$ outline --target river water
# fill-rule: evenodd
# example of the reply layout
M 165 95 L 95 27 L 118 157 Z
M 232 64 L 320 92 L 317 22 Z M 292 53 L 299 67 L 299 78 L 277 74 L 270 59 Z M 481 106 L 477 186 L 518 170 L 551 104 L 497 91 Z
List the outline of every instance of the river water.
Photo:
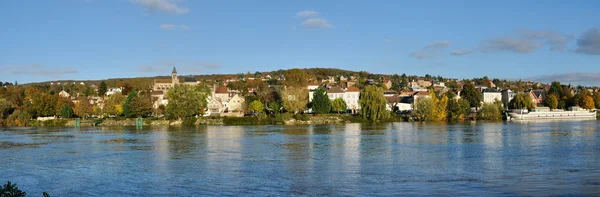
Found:
M 489 123 L 443 124 L 421 123 L 360 124 L 273 126 L 202 126 L 195 128 L 159 127 L 145 128 L 115 127 L 59 128 L 0 128 L 0 184 L 10 180 L 32 196 L 40 196 L 44 190 L 53 196 L 272 196 L 401 196 L 427 195 L 444 196 L 533 196 L 576 195 L 600 196 L 600 121 L 571 121 L 566 122 Z

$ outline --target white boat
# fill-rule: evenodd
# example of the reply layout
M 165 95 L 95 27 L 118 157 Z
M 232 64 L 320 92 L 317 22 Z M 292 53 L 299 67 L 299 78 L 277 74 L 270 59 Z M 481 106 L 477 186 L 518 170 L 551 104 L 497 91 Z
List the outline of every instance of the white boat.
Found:
M 530 112 L 525 109 L 518 110 L 514 110 L 508 113 L 509 117 L 509 120 L 516 120 L 514 121 L 523 120 L 551 120 L 572 119 L 581 120 L 592 119 L 596 119 L 596 110 L 584 110 L 578 107 L 572 107 L 569 111 L 561 110 L 551 110 L 546 107 L 536 108 Z

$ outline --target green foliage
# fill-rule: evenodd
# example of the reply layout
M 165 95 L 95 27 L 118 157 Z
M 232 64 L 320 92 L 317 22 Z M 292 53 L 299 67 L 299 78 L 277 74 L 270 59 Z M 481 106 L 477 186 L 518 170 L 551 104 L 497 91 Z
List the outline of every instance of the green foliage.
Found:
M 268 104 L 269 111 L 271 111 L 271 113 L 279 114 L 282 107 L 283 107 L 282 102 L 281 100 L 277 100 L 275 101 L 274 101 Z
M 290 70 L 285 73 L 285 85 L 291 87 L 297 87 L 295 88 L 302 87 L 307 87 L 309 77 L 307 73 L 303 70 L 296 68 Z
M 61 108 L 61 117 L 64 118 L 72 118 L 74 114 L 73 110 L 69 105 L 65 104 L 63 104 Z
M 296 114 L 292 117 L 294 117 L 294 119 L 302 121 L 306 121 L 311 120 L 309 119 L 313 116 L 309 114 Z
M 304 111 L 308 102 L 308 89 L 305 87 L 288 87 L 281 91 L 282 101 L 283 99 L 283 105 L 286 110 L 290 112 L 297 113 Z
M 474 85 L 470 83 L 466 83 L 463 87 L 461 98 L 462 98 L 466 99 L 471 107 L 480 107 L 482 99 L 482 94 L 476 89 Z
M 182 125 L 185 126 L 195 126 L 197 121 L 197 118 L 193 117 L 185 117 L 184 119 L 183 117 Z
M 105 101 L 103 110 L 105 114 L 118 116 L 122 114 L 123 114 L 123 105 L 126 99 L 121 93 L 117 92 L 117 93 L 110 95 Z
M 260 118 L 252 116 L 247 116 L 249 117 L 224 117 L 223 120 L 224 125 L 258 125 L 277 124 L 283 124 L 283 119 L 280 117 L 268 117 Z
M 167 92 L 167 97 L 169 100 L 166 110 L 170 116 L 179 118 L 188 117 L 195 115 L 203 115 L 205 110 L 207 107 L 207 99 L 211 93 L 209 88 L 205 85 L 198 85 L 194 86 L 186 85 L 176 85 Z
M 375 86 L 369 85 L 362 90 L 360 94 L 359 103 L 361 107 L 361 114 L 363 118 L 372 121 L 377 121 L 385 119 L 389 116 L 389 112 L 386 109 L 387 101 L 383 95 L 383 90 Z
M 321 88 L 316 89 L 314 93 L 312 104 L 313 111 L 317 114 L 326 114 L 330 112 L 331 110 L 331 101 L 328 96 L 324 88 L 320 87 Z
M 471 108 L 468 102 L 464 99 L 451 99 L 448 101 L 447 110 L 447 120 L 450 121 L 455 121 L 464 120 L 467 114 L 469 114 L 471 110 Z
M 527 93 L 517 93 L 514 97 L 510 102 L 509 105 L 509 109 L 530 109 L 534 108 L 534 104 L 532 100 L 530 95 Z
M 11 110 L 11 105 L 10 101 L 7 100 L 3 98 L 0 98 L 0 120 L 4 118 L 4 117 L 8 115 L 10 108 Z
M 433 117 L 434 105 L 433 100 L 430 98 L 420 98 L 415 102 L 414 107 L 413 113 L 417 120 L 424 121 L 430 121 L 434 119 Z
M 255 113 L 262 113 L 264 111 L 264 107 L 263 103 L 258 100 L 257 100 L 250 102 L 248 109 L 249 107 L 249 110 Z
M 552 81 L 548 94 L 553 94 L 557 97 L 555 98 L 561 98 L 563 95 L 563 89 L 560 83 L 561 82 L 555 81 L 553 83 Z
M 102 81 L 99 86 L 98 88 L 98 92 L 99 96 L 103 97 L 107 91 L 107 89 L 108 89 L 106 84 L 105 81 Z
M 6 121 L 8 126 L 28 126 L 31 116 L 28 112 L 20 110 L 15 110 L 7 119 Z
M 557 96 L 554 94 L 549 94 L 544 101 L 544 105 L 552 109 L 556 109 L 558 107 L 559 103 Z
M 132 117 L 131 106 L 131 102 L 133 99 L 134 98 L 138 96 L 138 92 L 136 91 L 131 91 L 127 96 L 127 97 L 123 105 L 123 113 L 125 116 L 126 117 Z
M 130 107 L 130 111 L 131 111 L 130 115 L 134 117 L 144 117 L 148 116 L 153 113 L 152 107 L 152 103 L 150 99 L 151 98 L 138 97 L 136 97 L 131 100 Z
M 343 112 L 347 109 L 347 107 L 346 103 L 343 98 L 337 98 L 333 100 L 332 105 L 332 110 L 338 112 L 338 113 Z
M 12 184 L 9 180 L 6 184 L 0 187 L 0 197 L 24 197 L 26 196 L 26 192 L 20 191 L 16 184 Z
M 595 106 L 597 109 L 600 109 L 600 92 L 595 92 L 594 96 L 594 100 Z
M 484 103 L 480 110 L 479 110 L 477 114 L 477 118 L 483 120 L 501 120 L 502 118 L 502 106 L 497 104 L 488 103 Z

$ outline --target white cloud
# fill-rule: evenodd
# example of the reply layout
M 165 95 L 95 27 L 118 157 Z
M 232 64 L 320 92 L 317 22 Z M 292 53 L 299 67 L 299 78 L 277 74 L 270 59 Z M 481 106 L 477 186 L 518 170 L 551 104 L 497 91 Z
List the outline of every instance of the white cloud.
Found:
M 474 51 L 471 50 L 457 50 L 453 51 L 449 54 L 453 55 L 458 56 L 470 54 Z
M 594 55 L 600 55 L 600 29 L 596 28 L 594 28 L 587 30 L 577 41 L 577 47 L 576 52 L 579 53 Z
M 451 45 L 451 42 L 447 41 L 438 41 L 440 42 L 431 43 L 422 48 L 422 49 L 411 52 L 409 55 L 419 59 L 426 59 L 436 57 L 440 55 L 441 51 L 442 51 L 447 47 Z
M 307 11 L 302 11 L 298 13 L 297 12 L 297 17 L 308 18 L 318 17 L 320 14 L 318 12 L 314 11 L 305 10 Z
M 394 41 L 390 39 L 384 39 L 384 42 L 387 43 L 391 43 Z
M 302 24 L 304 27 L 315 28 L 333 28 L 333 27 L 326 19 L 322 18 L 309 18 L 302 22 Z
M 160 27 L 162 29 L 173 29 L 176 27 L 172 24 L 161 24 Z
M 545 31 L 536 31 L 526 28 L 522 28 L 517 30 L 519 36 L 523 39 L 532 40 L 536 40 L 541 41 L 548 45 L 552 51 L 564 51 L 568 42 L 573 39 L 573 36 L 566 36 L 557 31 L 553 31 L 549 30 Z
M 565 83 L 581 85 L 600 85 L 600 72 L 573 72 L 571 73 L 561 73 L 555 74 L 543 75 L 532 77 L 528 80 L 544 82 L 548 83 L 554 81 L 558 81 L 562 83 Z
M 171 14 L 185 14 L 189 12 L 189 9 L 182 7 L 176 4 L 180 1 L 176 0 L 132 0 L 134 3 L 141 6 L 148 11 L 153 11 L 166 13 Z
M 479 49 L 485 52 L 502 51 L 507 51 L 517 53 L 530 53 L 536 50 L 541 47 L 541 44 L 535 41 L 524 39 L 502 38 L 496 38 L 487 40 L 480 44 Z
M 191 28 L 192 27 L 182 24 L 183 25 L 167 24 L 161 24 L 159 27 L 162 29 L 169 30 L 173 30 L 177 29 L 184 30 L 190 30 Z

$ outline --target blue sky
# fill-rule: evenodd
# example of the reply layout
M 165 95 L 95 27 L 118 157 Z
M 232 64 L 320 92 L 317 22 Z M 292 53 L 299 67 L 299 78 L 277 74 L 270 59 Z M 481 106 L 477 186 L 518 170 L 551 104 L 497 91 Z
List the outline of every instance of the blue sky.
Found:
M 74 79 L 79 80 L 145 76 L 168 75 L 173 65 L 177 67 L 180 75 L 193 74 L 236 73 L 294 68 L 325 67 L 377 73 L 403 73 L 420 75 L 431 74 L 462 79 L 486 76 L 493 78 L 551 80 L 556 79 L 566 83 L 600 85 L 600 2 L 596 1 L 323 1 L 316 0 L 284 1 L 117 0 L 62 0 L 44 1 L 22 0 L 0 0 L 0 16 L 3 28 L 0 34 L 0 81 L 18 81 L 22 83 L 42 81 Z

